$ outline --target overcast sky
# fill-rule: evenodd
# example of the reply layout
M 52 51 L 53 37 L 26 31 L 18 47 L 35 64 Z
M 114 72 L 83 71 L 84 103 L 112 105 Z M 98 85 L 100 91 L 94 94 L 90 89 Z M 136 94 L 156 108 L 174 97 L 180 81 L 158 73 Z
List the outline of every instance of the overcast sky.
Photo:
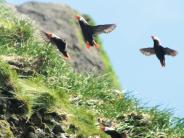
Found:
M 173 108 L 176 116 L 184 117 L 184 107 L 183 109 L 184 101 L 183 99 L 184 95 L 184 89 L 183 91 L 184 83 L 184 40 L 184 0 L 118 0 L 95 0 L 91 1 L 83 0 L 38 0 L 44 2 L 52 2 L 65 3 L 78 10 L 82 13 L 88 13 L 94 18 L 97 24 L 112 23 L 116 23 L 118 27 L 115 31 L 107 35 L 105 34 L 101 35 L 104 45 L 104 47 L 108 54 L 115 70 L 120 80 L 123 89 L 127 91 L 133 91 L 134 94 L 149 105 L 162 105 L 162 107 Z M 175 49 L 179 52 L 178 56 L 174 58 L 170 57 L 166 57 L 166 68 L 162 68 L 158 60 L 154 56 L 150 57 L 146 57 L 139 52 L 139 49 L 145 47 L 151 47 L 153 43 L 150 37 L 153 34 L 157 35 L 160 39 L 163 46 Z M 19 4 L 27 0 L 7 0 L 7 1 L 15 4 Z

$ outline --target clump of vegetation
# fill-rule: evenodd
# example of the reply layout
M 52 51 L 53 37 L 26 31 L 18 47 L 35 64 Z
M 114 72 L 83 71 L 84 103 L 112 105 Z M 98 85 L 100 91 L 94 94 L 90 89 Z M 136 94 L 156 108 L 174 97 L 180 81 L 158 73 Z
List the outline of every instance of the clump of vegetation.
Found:
M 16 83 L 17 76 L 14 70 L 13 72 L 8 65 L 2 62 L 0 62 L 0 88 L 5 90 L 8 91 L 15 92 L 19 91 L 17 90 L 18 88 L 16 84 L 17 82 Z
M 102 47 L 100 49 L 102 57 L 106 66 L 105 72 L 97 76 L 92 73 L 86 74 L 82 74 L 76 73 L 66 61 L 62 59 L 54 47 L 50 45 L 46 45 L 42 40 L 39 40 L 36 34 L 37 30 L 32 24 L 30 20 L 26 18 L 16 17 L 12 11 L 1 4 L 0 7 L 0 55 L 7 56 L 16 56 L 37 58 L 42 59 L 34 75 L 22 78 L 19 73 L 17 75 L 14 69 L 9 66 L 8 63 L 4 63 L 0 62 L 0 86 L 6 89 L 11 89 L 16 92 L 16 97 L 20 99 L 26 103 L 27 107 L 26 116 L 30 117 L 42 109 L 47 112 L 61 112 L 67 115 L 68 120 L 61 125 L 66 125 L 66 133 L 73 134 L 77 137 L 83 137 L 85 138 L 89 136 L 100 135 L 105 138 L 106 137 L 99 129 L 96 125 L 97 119 L 98 117 L 102 117 L 113 120 L 120 132 L 127 132 L 132 137 L 138 138 L 151 137 L 165 137 L 178 138 L 184 136 L 184 119 L 174 118 L 170 112 L 166 110 L 161 110 L 157 108 L 149 108 L 141 107 L 139 101 L 131 95 L 122 93 L 124 92 L 117 90 L 120 87 L 115 78 L 116 78 L 112 69 L 108 61 L 108 59 Z M 97 42 L 100 43 L 99 38 L 97 38 Z

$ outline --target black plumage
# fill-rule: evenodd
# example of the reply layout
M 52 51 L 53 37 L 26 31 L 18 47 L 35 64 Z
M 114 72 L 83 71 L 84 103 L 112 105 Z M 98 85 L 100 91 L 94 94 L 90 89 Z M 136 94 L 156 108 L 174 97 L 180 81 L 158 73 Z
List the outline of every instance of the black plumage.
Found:
M 56 35 L 52 33 L 43 32 L 47 37 L 49 39 L 49 43 L 50 42 L 55 45 L 56 45 L 57 49 L 63 54 L 63 56 L 67 59 L 70 57 L 67 51 L 67 43 L 65 42 L 66 41 Z
M 83 36 L 86 43 L 86 47 L 89 48 L 91 47 L 89 46 L 93 46 L 97 48 L 99 47 L 97 43 L 95 42 L 93 37 L 95 37 L 93 36 L 99 34 L 104 33 L 108 33 L 113 31 L 116 27 L 116 25 L 114 24 L 109 24 L 101 25 L 93 26 L 88 24 L 86 20 L 82 17 L 80 16 L 76 16 L 76 17 L 79 22 Z
M 108 127 L 102 127 L 101 129 L 108 135 L 112 137 L 110 138 L 128 138 L 128 135 L 125 133 L 121 134 L 117 132 L 117 131 L 112 128 Z
M 173 56 L 173 57 L 177 55 L 177 51 L 174 50 L 166 47 L 165 49 L 160 43 L 159 39 L 157 37 L 153 36 L 152 35 L 152 39 L 154 43 L 154 44 L 153 48 L 143 48 L 139 50 L 145 55 L 148 56 L 152 55 L 156 55 L 158 59 L 159 59 L 162 66 L 163 67 L 165 67 L 165 55 Z

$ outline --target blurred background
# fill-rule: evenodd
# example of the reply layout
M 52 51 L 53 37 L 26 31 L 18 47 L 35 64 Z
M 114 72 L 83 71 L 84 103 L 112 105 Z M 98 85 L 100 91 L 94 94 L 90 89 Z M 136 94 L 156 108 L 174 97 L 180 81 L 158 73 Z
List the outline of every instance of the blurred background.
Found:
M 173 1 L 171 0 L 153 0 L 155 1 L 141 0 L 136 2 L 133 0 L 126 1 L 118 0 L 114 1 L 98 0 L 89 1 L 75 0 L 37 0 L 40 2 L 65 3 L 74 8 L 82 13 L 87 13 L 94 19 L 97 24 L 112 23 L 117 23 L 117 29 L 108 35 L 104 34 L 100 36 L 104 44 L 104 48 L 108 55 L 115 71 L 125 92 L 132 92 L 137 97 L 141 99 L 149 106 L 161 105 L 161 108 L 172 108 L 176 116 L 184 117 L 184 110 L 183 106 L 184 102 L 183 81 L 184 76 L 183 75 L 184 65 L 183 67 L 184 51 L 183 47 L 184 43 L 183 39 L 184 33 L 184 26 L 183 28 L 184 20 L 184 1 L 178 0 Z M 162 68 L 158 60 L 154 56 L 150 57 L 146 57 L 139 52 L 139 48 L 150 47 L 154 44 L 153 43 L 150 37 L 152 35 L 157 35 L 160 39 L 163 46 L 177 50 L 179 54 L 174 58 L 170 57 L 166 57 L 166 68 Z M 26 0 L 7 0 L 7 2 L 14 4 L 21 4 L 28 1 Z

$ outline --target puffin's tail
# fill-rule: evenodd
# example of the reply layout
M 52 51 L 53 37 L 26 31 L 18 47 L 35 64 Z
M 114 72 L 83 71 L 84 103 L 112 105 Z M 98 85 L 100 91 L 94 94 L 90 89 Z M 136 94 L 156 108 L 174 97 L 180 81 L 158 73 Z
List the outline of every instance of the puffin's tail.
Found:
M 164 67 L 165 67 L 166 63 L 165 65 L 165 60 L 160 60 L 161 66 Z

